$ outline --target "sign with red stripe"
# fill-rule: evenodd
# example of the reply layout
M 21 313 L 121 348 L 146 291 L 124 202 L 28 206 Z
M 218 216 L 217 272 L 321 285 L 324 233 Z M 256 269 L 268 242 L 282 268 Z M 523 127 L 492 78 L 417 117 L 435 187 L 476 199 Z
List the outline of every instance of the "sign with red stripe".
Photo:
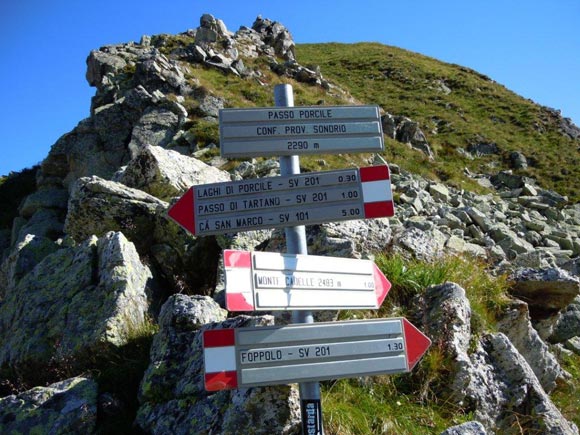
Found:
M 383 374 L 393 374 L 411 371 L 430 346 L 431 340 L 404 318 L 393 318 L 356 321 L 334 322 L 265 327 L 205 330 L 203 336 L 205 375 L 205 387 L 207 391 L 313 381 Z
M 169 216 L 187 230 L 196 235 L 222 234 L 262 229 L 318 224 L 335 221 L 389 217 L 394 216 L 394 206 L 388 166 L 384 165 L 355 169 L 309 173 L 294 175 L 192 186 L 169 210 Z
M 391 287 L 391 283 L 371 260 L 365 260 L 318 256 L 232 250 L 225 250 L 223 254 L 226 282 L 226 306 L 229 311 L 340 309 L 375 309 L 380 307 Z

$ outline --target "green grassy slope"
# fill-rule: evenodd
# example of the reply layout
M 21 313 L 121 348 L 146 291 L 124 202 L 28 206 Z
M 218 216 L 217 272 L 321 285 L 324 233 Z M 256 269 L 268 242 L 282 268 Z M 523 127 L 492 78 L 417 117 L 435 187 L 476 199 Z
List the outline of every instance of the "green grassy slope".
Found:
M 465 167 L 474 172 L 495 173 L 502 169 L 509 169 L 509 155 L 515 151 L 522 152 L 529 160 L 530 168 L 515 172 L 536 178 L 541 186 L 568 196 L 573 203 L 580 199 L 580 187 L 570 180 L 580 180 L 580 141 L 568 138 L 559 132 L 559 119 L 552 111 L 521 97 L 485 76 L 462 66 L 444 63 L 435 59 L 394 47 L 374 43 L 342 44 L 330 43 L 326 44 L 306 44 L 297 46 L 297 58 L 300 63 L 319 65 L 324 76 L 350 92 L 355 98 L 367 104 L 376 103 L 389 113 L 408 117 L 419 123 L 436 155 L 436 161 L 424 167 L 425 163 L 417 153 L 410 155 L 392 144 L 386 155 L 395 163 L 426 173 L 458 186 L 465 182 L 462 173 Z M 467 149 L 471 143 L 496 143 L 501 154 L 470 160 L 457 152 L 458 147 Z M 447 94 L 443 85 L 451 91 Z

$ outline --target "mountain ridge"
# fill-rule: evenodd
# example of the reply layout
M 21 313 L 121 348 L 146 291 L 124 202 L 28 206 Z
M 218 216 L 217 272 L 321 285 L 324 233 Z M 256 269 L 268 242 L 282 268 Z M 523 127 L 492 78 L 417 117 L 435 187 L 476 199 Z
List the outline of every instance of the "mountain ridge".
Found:
M 222 433 L 296 433 L 299 429 L 297 388 L 286 386 L 208 394 L 203 388 L 201 333 L 205 329 L 272 324 L 270 315 L 229 315 L 224 309 L 224 278 L 220 255 L 225 248 L 282 252 L 286 245 L 281 231 L 263 230 L 194 238 L 166 217 L 169 207 L 190 185 L 279 175 L 279 163 L 274 159 L 225 160 L 219 156 L 219 108 L 272 106 L 274 85 L 292 83 L 296 105 L 379 103 L 387 148 L 382 154 L 325 155 L 300 159 L 303 172 L 389 163 L 396 208 L 395 218 L 308 226 L 309 254 L 373 259 L 394 285 L 385 303 L 377 312 L 351 311 L 319 313 L 319 321 L 404 314 L 429 335 L 435 345 L 411 374 L 325 383 L 326 422 L 331 433 L 423 433 L 438 434 L 549 433 L 577 434 L 578 382 L 571 374 L 580 373 L 580 209 L 571 186 L 569 199 L 533 176 L 543 173 L 525 148 L 512 160 L 512 143 L 540 137 L 533 123 L 545 112 L 473 72 L 392 47 L 376 45 L 296 45 L 284 25 L 258 17 L 253 26 L 231 33 L 221 21 L 204 14 L 197 29 L 178 35 L 144 36 L 139 43 L 108 45 L 88 54 L 87 79 L 96 89 L 90 116 L 58 140 L 38 168 L 8 180 L 16 215 L 6 216 L 0 232 L 0 392 L 0 421 L 16 432 L 57 424 L 73 432 Z M 558 113 L 546 121 L 546 137 L 572 149 L 576 142 L 557 131 Z M 487 118 L 480 136 L 469 120 Z M 470 100 L 478 87 L 486 98 Z M 497 110 L 487 107 L 497 99 L 504 107 Z M 23 185 L 34 178 L 36 188 Z M 389 53 L 401 60 L 393 65 Z

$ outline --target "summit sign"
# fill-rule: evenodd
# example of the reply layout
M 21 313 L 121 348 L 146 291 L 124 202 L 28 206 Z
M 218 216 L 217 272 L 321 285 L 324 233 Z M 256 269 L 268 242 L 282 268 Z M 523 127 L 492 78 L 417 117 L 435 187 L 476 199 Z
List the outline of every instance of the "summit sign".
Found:
M 283 156 L 305 154 L 327 154 L 349 152 L 378 152 L 383 150 L 384 142 L 378 106 L 312 106 L 307 107 L 232 109 L 220 109 L 220 145 L 222 156 L 230 158 L 238 157 Z

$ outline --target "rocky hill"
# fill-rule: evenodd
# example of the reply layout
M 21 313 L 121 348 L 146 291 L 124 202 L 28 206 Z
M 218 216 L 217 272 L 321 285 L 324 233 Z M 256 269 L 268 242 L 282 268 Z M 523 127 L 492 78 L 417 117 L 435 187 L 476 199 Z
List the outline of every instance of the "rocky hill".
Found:
M 140 42 L 101 47 L 88 55 L 86 79 L 97 90 L 91 102 L 91 115 L 57 141 L 39 167 L 7 178 L 0 187 L 4 204 L 18 204 L 16 214 L 4 213 L 0 222 L 0 427 L 7 433 L 298 434 L 299 402 L 295 385 L 207 393 L 204 389 L 200 332 L 210 328 L 273 324 L 274 315 L 231 315 L 224 308 L 224 279 L 220 256 L 228 248 L 282 252 L 285 244 L 281 231 L 269 230 L 194 238 L 166 216 L 169 206 L 192 185 L 278 175 L 280 165 L 275 159 L 225 160 L 219 156 L 218 112 L 221 107 L 272 106 L 274 85 L 292 83 L 297 105 L 379 103 L 388 147 L 382 155 L 336 155 L 302 159 L 303 171 L 389 163 L 396 203 L 395 218 L 319 225 L 306 228 L 310 254 L 356 258 L 375 258 L 393 284 L 387 305 L 377 312 L 320 313 L 321 319 L 406 315 L 434 341 L 431 349 L 413 374 L 367 378 L 324 384 L 323 406 L 328 433 L 489 434 L 578 434 L 580 355 L 580 192 L 573 181 L 578 178 L 579 129 L 555 111 L 526 101 L 474 71 L 380 45 L 296 45 L 284 25 L 258 17 L 252 26 L 231 33 L 221 21 L 204 14 L 198 28 L 178 35 L 143 36 Z M 383 412 L 388 401 L 398 404 L 400 412 Z M 545 175 L 561 163 L 559 174 Z

